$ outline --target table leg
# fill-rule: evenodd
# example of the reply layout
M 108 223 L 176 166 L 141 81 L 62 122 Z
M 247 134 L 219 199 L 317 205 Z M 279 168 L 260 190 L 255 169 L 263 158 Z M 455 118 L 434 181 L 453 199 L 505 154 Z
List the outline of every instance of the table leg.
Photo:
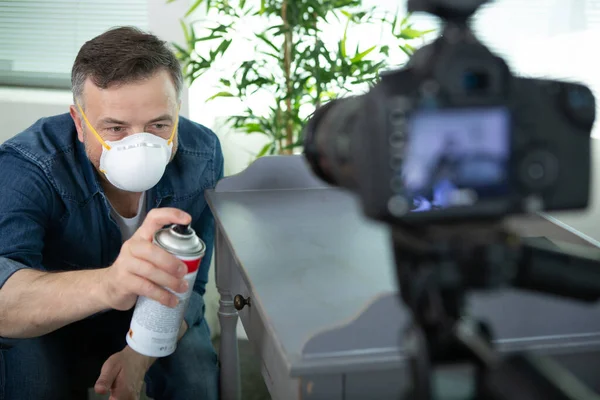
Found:
M 216 284 L 220 297 L 218 315 L 221 333 L 219 353 L 220 365 L 220 398 L 223 400 L 241 400 L 241 395 L 239 362 L 237 336 L 236 330 L 238 318 L 238 314 L 233 302 L 233 296 L 231 292 L 231 282 L 232 268 L 234 268 L 234 262 L 226 242 L 223 238 L 219 229 L 216 236 L 215 251 L 215 268 Z

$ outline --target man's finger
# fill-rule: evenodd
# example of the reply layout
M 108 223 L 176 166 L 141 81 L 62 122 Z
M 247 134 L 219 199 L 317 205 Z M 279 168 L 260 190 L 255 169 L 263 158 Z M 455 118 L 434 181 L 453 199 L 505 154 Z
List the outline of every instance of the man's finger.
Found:
M 175 278 L 183 278 L 187 273 L 187 266 L 179 259 L 165 250 L 147 241 L 139 240 L 132 240 L 129 249 L 132 256 L 141 261 L 147 262 Z M 164 286 L 168 286 L 168 283 L 158 282 L 151 280 Z M 131 266 L 130 270 L 135 266 Z
M 139 396 L 136 397 L 134 393 L 130 390 L 122 380 L 117 379 L 111 389 L 111 395 L 109 400 L 134 400 L 139 399 Z
M 97 394 L 107 394 L 112 386 L 119 372 L 120 368 L 117 362 L 117 358 L 115 356 L 111 356 L 104 364 L 101 370 L 100 375 L 95 384 L 94 388 Z
M 146 279 L 136 275 L 132 275 L 127 284 L 132 293 L 135 293 L 139 296 L 147 297 L 156 301 L 168 307 L 175 308 L 178 303 L 178 298 L 170 292 Z
M 152 263 L 139 258 L 137 259 L 132 259 L 131 263 L 128 266 L 129 270 L 134 274 L 142 278 L 144 278 L 161 287 L 167 287 L 176 292 L 183 293 L 187 290 L 187 285 L 185 284 L 185 280 L 177 278 L 152 264 Z
M 140 228 L 136 231 L 135 235 L 145 240 L 151 241 L 155 233 L 165 225 L 176 224 L 187 224 L 191 223 L 191 216 L 185 212 L 175 208 L 159 208 L 153 209 L 149 212 Z

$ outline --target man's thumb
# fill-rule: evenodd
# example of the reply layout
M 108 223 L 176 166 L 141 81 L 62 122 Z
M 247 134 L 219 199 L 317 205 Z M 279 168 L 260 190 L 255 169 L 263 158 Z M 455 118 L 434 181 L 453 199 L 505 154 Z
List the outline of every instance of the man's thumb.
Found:
M 95 384 L 94 389 L 97 394 L 107 394 L 112 386 L 118 374 L 118 366 L 113 357 L 110 357 L 104 364 L 101 370 L 100 375 Z

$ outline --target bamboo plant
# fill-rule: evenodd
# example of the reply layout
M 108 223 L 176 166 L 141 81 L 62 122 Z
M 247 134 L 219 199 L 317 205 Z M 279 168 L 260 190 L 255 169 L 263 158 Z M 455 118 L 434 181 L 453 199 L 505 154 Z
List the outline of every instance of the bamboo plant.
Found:
M 307 118 L 315 108 L 331 99 L 366 89 L 376 83 L 380 70 L 401 65 L 390 65 L 390 51 L 398 50 L 410 57 L 419 43 L 431 32 L 414 29 L 410 15 L 402 17 L 399 12 L 390 13 L 377 7 L 364 7 L 361 0 L 196 0 L 180 22 L 185 35 L 185 43 L 174 43 L 178 58 L 183 63 L 185 77 L 189 85 L 213 67 L 216 62 L 227 59 L 232 43 L 237 40 L 246 40 L 255 50 L 252 58 L 240 61 L 235 67 L 235 74 L 219 77 L 216 93 L 206 100 L 224 97 L 236 98 L 244 104 L 245 112 L 227 118 L 234 129 L 248 134 L 261 133 L 270 139 L 256 157 L 271 154 L 290 154 L 301 147 L 302 130 Z M 349 44 L 349 36 L 361 23 L 376 26 L 381 32 L 380 37 L 362 38 L 356 46 Z M 251 99 L 259 91 L 268 94 L 269 104 L 260 110 Z M 243 37 L 240 32 L 252 18 L 260 28 Z M 203 22 L 191 18 L 199 12 L 206 14 Z M 330 31 L 332 26 L 340 26 L 339 33 L 332 38 Z

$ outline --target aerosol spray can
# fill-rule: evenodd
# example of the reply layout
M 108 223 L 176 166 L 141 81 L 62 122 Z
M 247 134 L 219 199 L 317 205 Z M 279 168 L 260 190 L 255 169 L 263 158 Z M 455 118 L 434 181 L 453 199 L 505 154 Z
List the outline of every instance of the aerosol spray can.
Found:
M 155 234 L 153 242 L 181 260 L 188 266 L 188 272 L 184 278 L 189 286 L 188 290 L 182 294 L 166 289 L 178 297 L 179 303 L 175 308 L 167 307 L 156 301 L 142 296 L 138 297 L 132 318 L 129 331 L 126 337 L 127 344 L 135 351 L 141 354 L 152 357 L 164 357 L 173 353 L 177 346 L 178 335 L 189 300 L 192 292 L 198 269 L 206 250 L 206 246 L 189 225 L 173 225 L 159 231 Z

